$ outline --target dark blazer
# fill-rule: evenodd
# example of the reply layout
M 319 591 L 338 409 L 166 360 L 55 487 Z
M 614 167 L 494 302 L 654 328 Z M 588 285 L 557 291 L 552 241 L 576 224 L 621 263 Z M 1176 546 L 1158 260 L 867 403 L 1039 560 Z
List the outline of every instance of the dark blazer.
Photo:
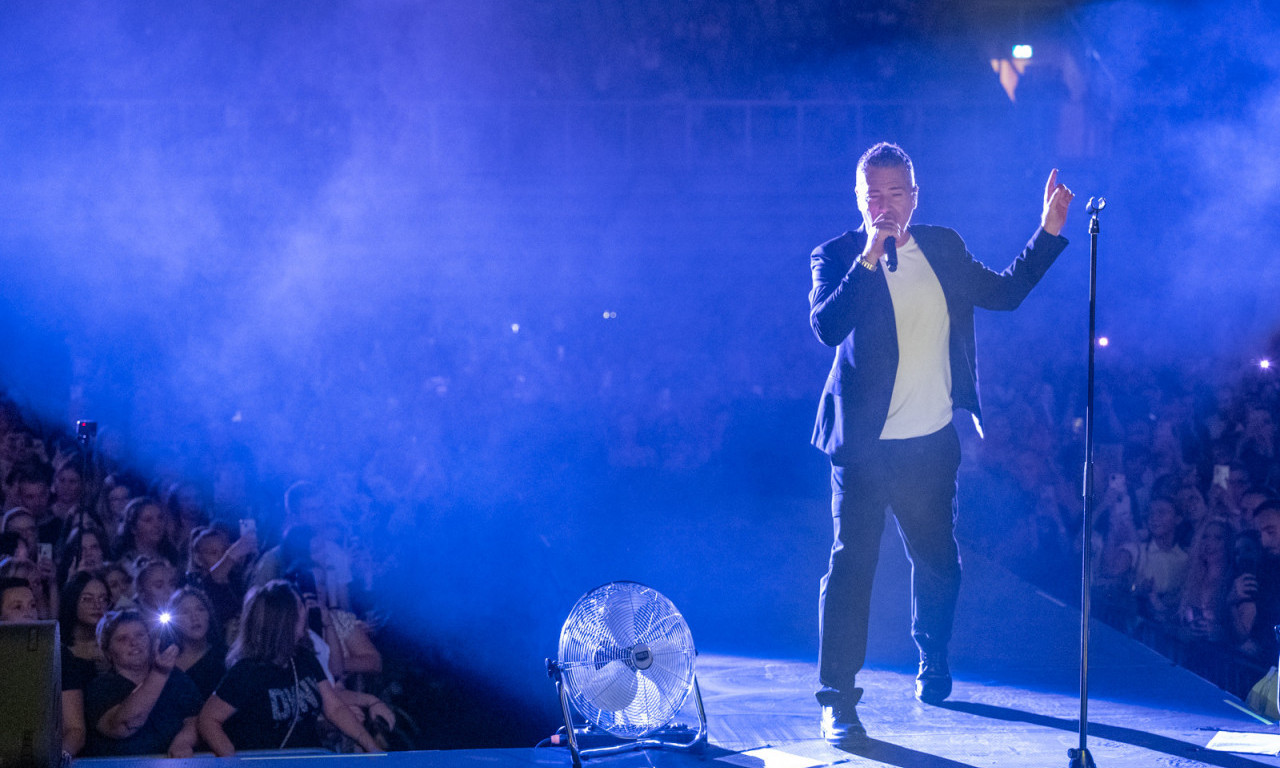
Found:
M 893 306 L 882 267 L 874 271 L 852 267 L 865 246 L 867 234 L 860 228 L 818 246 L 811 255 L 810 325 L 820 341 L 838 349 L 822 395 L 811 443 L 829 455 L 834 464 L 847 465 L 878 440 L 888 413 L 898 361 L 898 344 Z M 936 274 L 946 300 L 950 322 L 950 357 L 953 407 L 968 409 L 980 422 L 981 412 L 978 393 L 973 308 L 1009 310 L 1016 309 L 1067 245 L 1067 240 L 1038 229 L 1014 263 L 998 274 L 974 259 L 957 233 L 949 228 L 912 224 L 909 230 Z

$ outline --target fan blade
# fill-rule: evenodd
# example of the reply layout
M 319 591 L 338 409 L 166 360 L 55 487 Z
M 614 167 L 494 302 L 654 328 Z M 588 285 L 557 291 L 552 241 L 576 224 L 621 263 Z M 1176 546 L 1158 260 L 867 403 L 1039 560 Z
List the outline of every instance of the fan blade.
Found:
M 672 639 L 660 639 L 649 645 L 652 661 L 650 667 L 641 673 L 665 691 L 670 690 L 678 691 L 687 685 L 692 671 L 691 651 Z
M 619 711 L 628 707 L 635 699 L 639 684 L 636 673 L 624 661 L 611 661 L 598 669 L 591 671 L 584 671 L 574 676 L 582 696 L 594 706 L 606 711 Z
M 642 641 L 666 638 L 683 637 L 688 635 L 687 627 L 684 622 L 683 616 L 672 608 L 670 612 L 664 613 L 655 613 L 649 617 L 640 636 Z
M 635 699 L 638 705 L 637 710 L 633 719 L 637 725 L 652 730 L 667 723 L 674 711 L 669 702 L 670 695 L 664 692 L 661 687 L 651 680 L 642 677 L 639 682 L 638 690 Z
M 616 645 L 622 648 L 629 648 L 637 642 L 634 621 L 636 609 L 634 596 L 628 593 L 620 593 L 614 596 L 606 603 L 603 618 L 605 624 Z
M 696 655 L 689 637 L 676 635 L 655 638 L 649 641 L 648 646 L 652 653 L 667 658 L 677 657 L 682 658 L 692 658 Z

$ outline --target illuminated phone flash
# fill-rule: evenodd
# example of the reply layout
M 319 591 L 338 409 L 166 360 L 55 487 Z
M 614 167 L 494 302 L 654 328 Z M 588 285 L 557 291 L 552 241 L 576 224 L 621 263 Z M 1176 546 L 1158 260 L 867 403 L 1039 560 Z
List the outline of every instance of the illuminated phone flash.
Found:
M 1108 347 L 1110 342 L 1109 337 L 1102 336 L 1097 339 L 1098 346 L 1103 347 Z
M 168 624 L 171 620 L 171 614 L 167 612 L 163 612 L 159 614 L 158 619 L 161 624 Z
M 1264 370 L 1269 370 L 1272 365 L 1271 361 L 1268 359 L 1263 359 L 1259 361 L 1259 367 Z

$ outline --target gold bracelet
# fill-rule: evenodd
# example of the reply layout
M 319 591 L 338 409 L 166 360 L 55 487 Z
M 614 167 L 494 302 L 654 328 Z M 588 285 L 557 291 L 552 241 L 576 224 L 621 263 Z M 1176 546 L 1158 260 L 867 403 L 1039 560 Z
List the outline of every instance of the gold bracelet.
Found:
M 859 256 L 857 260 L 858 264 L 864 267 L 868 270 L 873 272 L 876 271 L 877 266 L 873 263 L 866 259 L 865 256 Z

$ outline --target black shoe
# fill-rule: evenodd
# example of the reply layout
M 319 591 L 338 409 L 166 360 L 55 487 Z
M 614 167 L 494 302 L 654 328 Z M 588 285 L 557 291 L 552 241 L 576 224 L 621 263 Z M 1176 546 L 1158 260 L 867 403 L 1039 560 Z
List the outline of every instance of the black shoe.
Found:
M 919 670 L 916 680 L 916 698 L 927 704 L 938 704 L 946 700 L 952 691 L 952 680 L 945 653 L 922 653 Z
M 862 689 L 854 689 L 854 693 L 838 703 L 821 706 L 821 729 L 823 738 L 831 745 L 838 748 L 858 747 L 867 743 L 867 733 L 858 716 L 856 706 L 862 695 Z

